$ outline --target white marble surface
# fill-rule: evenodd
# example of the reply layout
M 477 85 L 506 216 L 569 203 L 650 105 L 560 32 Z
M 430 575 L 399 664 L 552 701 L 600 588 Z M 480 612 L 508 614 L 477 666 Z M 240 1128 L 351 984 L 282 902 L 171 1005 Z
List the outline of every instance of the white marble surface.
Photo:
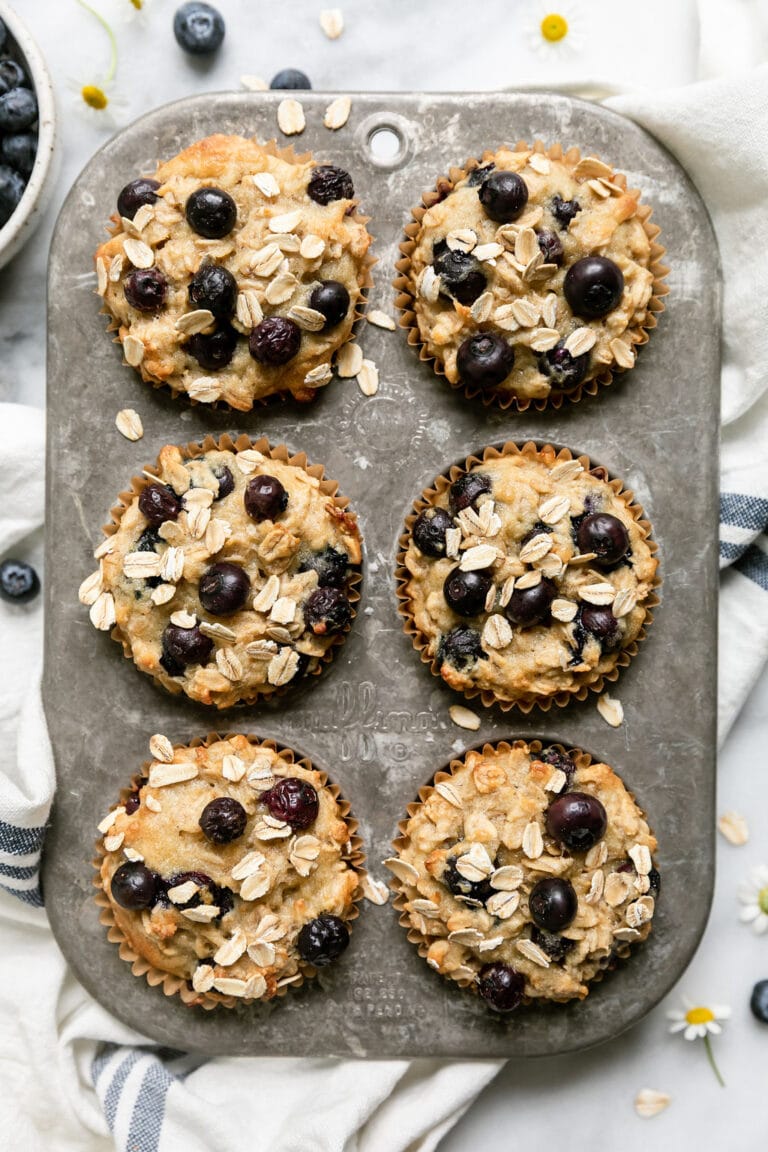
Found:
M 176 0 L 148 0 L 147 20 L 122 25 L 130 0 L 92 0 L 112 20 L 120 42 L 119 87 L 127 103 L 124 122 L 162 103 L 194 92 L 237 88 L 243 72 L 269 77 L 282 66 L 299 66 L 311 75 L 316 89 L 491 89 L 529 83 L 681 84 L 694 79 L 698 47 L 698 23 L 693 0 L 645 0 L 640 20 L 635 0 L 554 0 L 548 7 L 569 14 L 578 50 L 540 56 L 531 43 L 531 29 L 546 8 L 537 0 L 486 0 L 481 7 L 443 0 L 349 0 L 343 6 L 348 27 L 338 41 L 329 42 L 318 28 L 320 1 L 286 0 L 279 4 L 241 0 L 218 0 L 230 28 L 222 53 L 210 64 L 192 62 L 177 49 L 170 26 Z M 589 1054 L 527 1063 L 511 1062 L 440 1147 L 443 1152 L 523 1146 L 530 1152 L 561 1147 L 642 1149 L 724 1149 L 737 1142 L 742 1152 L 765 1148 L 768 1124 L 762 1104 L 768 1058 L 768 1028 L 753 1021 L 746 1006 L 753 981 L 768 976 L 768 943 L 737 923 L 736 886 L 753 864 L 768 861 L 768 806 L 757 789 L 768 715 L 768 677 L 764 677 L 736 724 L 721 757 L 719 812 L 732 807 L 748 814 L 752 833 L 748 846 L 735 849 L 719 839 L 716 895 L 708 931 L 680 989 L 695 998 L 732 1004 L 734 1017 L 715 1047 L 728 1087 L 721 1091 L 707 1066 L 703 1048 L 666 1035 L 664 1004 L 626 1036 Z M 80 118 L 69 80 L 90 81 L 106 66 L 109 49 L 103 31 L 71 0 L 17 0 L 16 5 L 49 61 L 58 92 L 62 153 L 59 179 L 46 218 L 32 242 L 0 276 L 0 399 L 44 404 L 45 269 L 48 246 L 57 211 L 76 173 L 111 132 Z M 731 16 L 721 35 L 733 39 L 732 68 L 754 61 L 758 48 L 744 33 L 749 17 L 765 0 L 729 0 Z M 648 1122 L 636 1118 L 632 1098 L 644 1085 L 670 1092 L 674 1102 L 666 1113 Z M 718 0 L 701 0 L 711 10 Z

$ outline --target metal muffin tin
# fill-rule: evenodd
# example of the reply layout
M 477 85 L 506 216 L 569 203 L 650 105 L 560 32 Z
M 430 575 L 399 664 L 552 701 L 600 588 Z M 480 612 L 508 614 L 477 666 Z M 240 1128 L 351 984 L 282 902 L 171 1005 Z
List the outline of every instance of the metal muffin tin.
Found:
M 308 407 L 277 403 L 246 414 L 190 406 L 142 383 L 110 341 L 93 292 L 92 255 L 122 184 L 205 135 L 220 131 L 272 138 L 279 93 L 202 95 L 154 111 L 114 138 L 87 164 L 62 209 L 51 252 L 49 284 L 47 602 L 44 694 L 59 783 L 43 862 L 46 904 L 55 935 L 81 983 L 114 1015 L 159 1043 L 205 1054 L 382 1057 L 551 1055 L 607 1041 L 640 1019 L 680 977 L 703 932 L 712 892 L 715 760 L 718 427 L 720 290 L 718 252 L 707 213 L 685 173 L 655 141 L 633 123 L 600 107 L 551 94 L 356 95 L 348 125 L 332 134 L 321 124 L 330 96 L 301 93 L 308 127 L 293 145 L 350 170 L 374 235 L 377 263 L 369 305 L 392 312 L 394 263 L 408 211 L 451 163 L 521 138 L 574 144 L 615 164 L 654 206 L 670 266 L 667 309 L 636 367 L 595 398 L 549 413 L 505 413 L 470 404 L 421 362 L 403 335 L 364 325 L 358 339 L 382 372 L 379 394 L 365 399 L 353 381 L 335 381 Z M 392 907 L 365 903 L 346 956 L 279 1003 L 210 1012 L 190 1010 L 134 976 L 107 939 L 92 894 L 91 858 L 97 823 L 142 761 L 154 731 L 180 742 L 212 730 L 252 732 L 287 744 L 328 772 L 352 803 L 373 875 L 387 878 L 382 863 L 409 800 L 451 757 L 486 740 L 534 736 L 583 748 L 616 768 L 646 811 L 659 840 L 662 891 L 651 939 L 579 1004 L 533 1008 L 501 1020 L 429 969 L 409 943 Z M 366 551 L 363 596 L 352 633 L 328 670 L 274 703 L 219 714 L 162 692 L 134 669 L 107 635 L 94 633 L 76 596 L 116 494 L 167 443 L 201 439 L 208 431 L 261 433 L 324 464 L 360 517 Z M 624 704 L 625 724 L 613 730 L 597 715 L 595 699 L 525 716 L 484 709 L 478 734 L 457 729 L 448 718 L 448 705 L 462 701 L 422 666 L 397 615 L 393 577 L 398 534 L 414 499 L 447 465 L 486 445 L 512 439 L 546 441 L 588 454 L 633 489 L 653 525 L 662 563 L 662 602 L 642 650 L 611 690 Z M 114 428 L 115 413 L 127 405 L 140 411 L 146 434 L 137 444 L 124 440 Z M 375 132 L 385 129 L 397 137 L 389 158 L 379 158 Z

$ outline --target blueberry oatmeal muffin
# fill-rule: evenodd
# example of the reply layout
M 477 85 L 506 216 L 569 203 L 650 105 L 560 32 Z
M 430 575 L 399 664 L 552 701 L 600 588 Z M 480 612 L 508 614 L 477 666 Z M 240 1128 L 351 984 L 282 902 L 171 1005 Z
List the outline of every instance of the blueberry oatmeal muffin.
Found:
M 369 235 L 362 217 L 357 216 L 352 178 L 345 170 L 242 137 L 217 135 L 199 141 L 159 167 L 154 176 L 133 180 L 120 191 L 110 237 L 96 252 L 97 284 L 127 361 L 148 381 L 207 404 L 220 400 L 243 412 L 274 393 L 291 393 L 297 400 L 311 400 L 318 388 L 330 382 L 332 356 L 351 335 L 356 312 L 369 278 Z
M 431 968 L 479 994 L 490 1008 L 504 1013 L 530 1001 L 566 1001 L 587 996 L 589 983 L 648 936 L 661 881 L 652 859 L 657 844 L 640 809 L 613 769 L 580 751 L 520 741 L 483 746 L 436 775 L 433 785 L 422 790 L 395 842 L 398 855 L 386 862 L 393 873 L 401 922 Z
M 398 561 L 398 595 L 407 630 L 425 662 L 454 689 L 504 707 L 562 704 L 600 688 L 605 678 L 612 680 L 635 652 L 654 603 L 657 563 L 649 526 L 631 494 L 586 457 L 573 458 L 568 451 L 530 443 L 493 448 L 442 475 L 421 497 L 407 521 Z
M 121 956 L 153 984 L 162 983 L 167 994 L 180 993 L 186 1002 L 210 1008 L 220 1003 L 271 999 L 340 956 L 349 943 L 348 921 L 355 916 L 362 858 L 349 809 L 325 775 L 287 749 L 243 735 L 216 736 L 175 747 L 161 734 L 149 742 L 153 757 L 101 824 L 96 865 L 102 921 L 110 926 L 110 939 L 121 945 Z
M 654 241 L 660 230 L 649 222 L 650 208 L 639 203 L 640 191 L 626 189 L 626 179 L 596 157 L 581 158 L 578 149 L 545 148 L 539 141 L 532 148 L 524 143 L 490 152 L 449 173 L 423 201 L 407 231 L 395 284 L 410 342 L 420 345 L 422 358 L 433 360 L 435 369 L 471 397 L 519 407 L 560 405 L 565 397 L 575 399 L 609 381 L 613 370 L 633 367 L 637 345 L 644 343 L 662 308 L 662 248 Z
M 118 639 L 137 667 L 171 691 L 220 709 L 268 695 L 320 669 L 349 630 L 358 593 L 361 540 L 355 517 L 319 465 L 308 465 L 305 457 L 244 436 L 234 442 L 227 436 L 184 448 L 168 445 L 161 450 L 157 464 L 121 495 L 105 539 L 95 552 L 100 567 L 80 587 L 80 601 L 90 606 L 91 623 Z

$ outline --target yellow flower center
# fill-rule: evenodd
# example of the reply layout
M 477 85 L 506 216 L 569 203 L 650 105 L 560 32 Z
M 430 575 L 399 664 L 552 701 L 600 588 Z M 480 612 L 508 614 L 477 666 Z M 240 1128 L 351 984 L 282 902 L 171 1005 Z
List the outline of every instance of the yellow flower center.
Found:
M 101 111 L 107 108 L 109 102 L 108 98 L 102 89 L 94 85 L 85 85 L 81 90 L 81 96 L 87 106 L 95 110 Z
M 564 16 L 556 13 L 550 13 L 544 17 L 541 23 L 541 34 L 546 41 L 554 43 L 563 39 L 568 34 L 568 23 Z
M 130 2 L 135 9 L 139 11 L 143 8 L 144 0 L 130 0 Z
M 715 1020 L 715 1016 L 711 1009 L 704 1007 L 695 1007 L 688 1010 L 685 1016 L 686 1022 L 690 1025 L 696 1025 L 707 1024 Z
M 768 915 L 768 886 L 764 886 L 758 893 L 758 904 L 762 913 Z

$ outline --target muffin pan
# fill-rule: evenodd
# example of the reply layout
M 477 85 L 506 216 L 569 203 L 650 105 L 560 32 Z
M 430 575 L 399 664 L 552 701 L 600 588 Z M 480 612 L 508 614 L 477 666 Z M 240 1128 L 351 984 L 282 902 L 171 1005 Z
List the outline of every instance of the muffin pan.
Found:
M 245 414 L 189 406 L 141 383 L 106 337 L 90 269 L 118 192 L 125 182 L 204 135 L 223 130 L 268 139 L 276 133 L 277 92 L 198 96 L 155 111 L 116 137 L 93 158 L 75 184 L 61 213 L 51 252 L 49 291 L 47 606 L 44 697 L 58 773 L 58 789 L 43 863 L 46 904 L 55 934 L 78 979 L 110 1012 L 159 1043 L 209 1054 L 387 1057 L 549 1055 L 583 1048 L 613 1037 L 641 1018 L 680 977 L 703 932 L 712 891 L 715 765 L 719 347 L 720 297 L 717 248 L 706 211 L 683 171 L 657 143 L 634 124 L 600 107 L 552 95 L 358 95 L 346 127 L 332 134 L 321 125 L 330 96 L 302 92 L 308 128 L 293 144 L 349 169 L 371 224 L 378 263 L 368 303 L 394 315 L 392 281 L 404 224 L 422 192 L 447 165 L 500 143 L 534 138 L 572 143 L 615 162 L 654 207 L 670 265 L 665 315 L 634 370 L 618 377 L 610 391 L 554 412 L 502 413 L 471 403 L 445 386 L 406 343 L 405 334 L 363 325 L 358 339 L 381 372 L 380 392 L 367 399 L 350 379 L 331 383 L 310 407 L 279 403 Z M 120 784 L 144 759 L 153 732 L 184 742 L 211 729 L 211 710 L 162 693 L 130 666 L 107 636 L 94 634 L 76 597 L 121 478 L 149 463 L 163 444 L 200 439 L 208 432 L 261 434 L 324 463 L 358 513 L 366 551 L 359 616 L 333 667 L 277 701 L 217 716 L 217 724 L 295 747 L 338 782 L 358 818 L 369 870 L 379 880 L 407 803 L 452 757 L 488 740 L 536 738 L 581 747 L 614 766 L 637 798 L 658 837 L 663 889 L 649 942 L 578 1004 L 523 1010 L 502 1021 L 428 970 L 406 938 L 393 907 L 364 903 L 349 952 L 315 982 L 273 1005 L 193 1012 L 135 979 L 106 938 L 93 897 L 90 857 L 97 824 Z M 397 613 L 393 573 L 399 535 L 414 498 L 441 470 L 489 444 L 531 439 L 589 454 L 634 490 L 654 526 L 664 583 L 656 620 L 636 660 L 608 690 L 624 705 L 624 726 L 610 729 L 595 710 L 595 696 L 551 713 L 484 710 L 477 734 L 453 726 L 447 708 L 463 699 L 431 677 L 414 652 Z M 115 415 L 130 406 L 143 417 L 144 439 L 132 444 L 115 431 Z

